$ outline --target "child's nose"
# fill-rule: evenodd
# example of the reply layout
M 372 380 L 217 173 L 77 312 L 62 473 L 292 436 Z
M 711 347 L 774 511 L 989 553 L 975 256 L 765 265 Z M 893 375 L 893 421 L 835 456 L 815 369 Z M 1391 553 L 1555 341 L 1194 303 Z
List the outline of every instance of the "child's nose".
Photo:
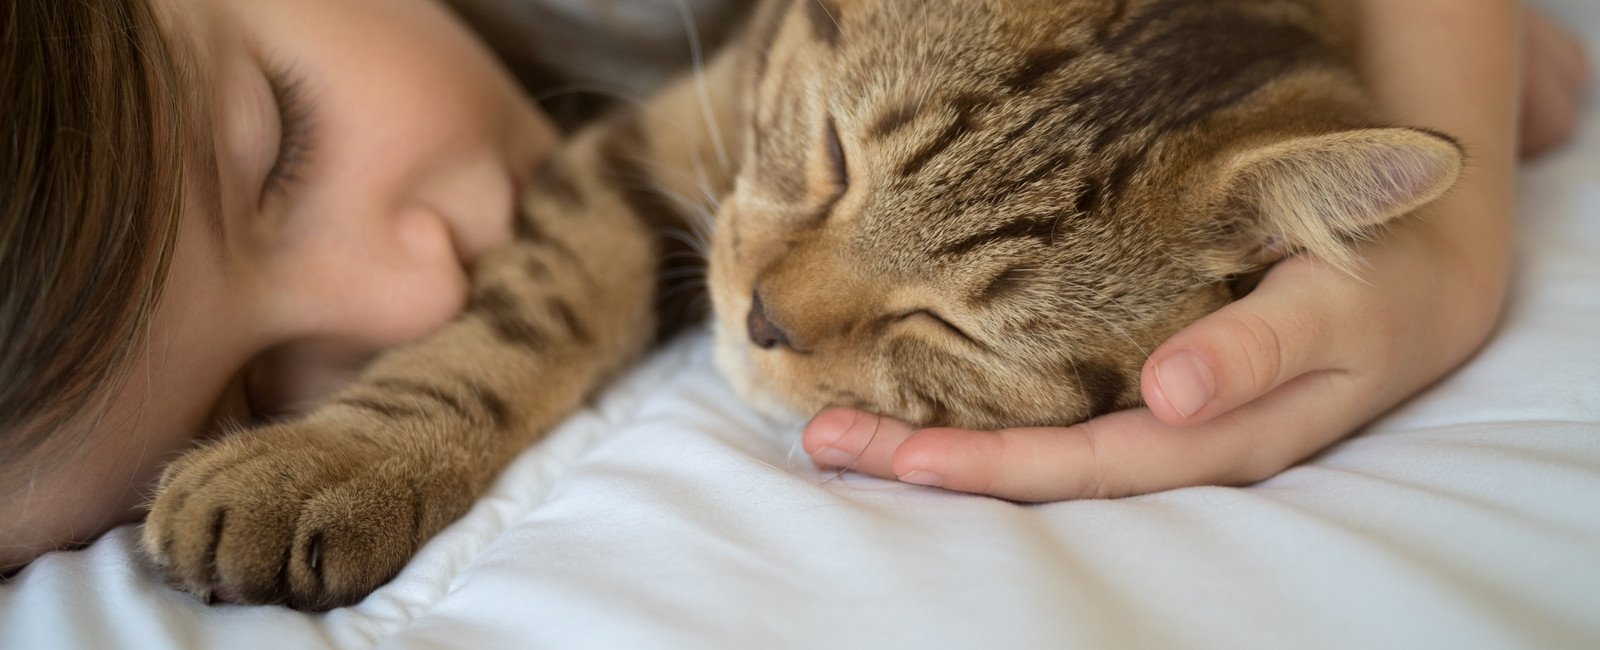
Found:
M 277 270 L 269 290 L 272 313 L 279 319 L 276 338 L 285 341 L 314 337 L 333 338 L 378 348 L 412 342 L 438 330 L 458 315 L 465 303 L 469 281 L 445 217 L 423 206 L 384 213 L 345 214 L 342 224 L 335 215 L 317 215 L 326 221 L 283 252 L 274 265 Z
M 420 263 L 449 263 L 461 266 L 460 254 L 447 220 L 435 211 L 424 207 L 403 209 L 395 217 L 393 240 L 402 254 Z

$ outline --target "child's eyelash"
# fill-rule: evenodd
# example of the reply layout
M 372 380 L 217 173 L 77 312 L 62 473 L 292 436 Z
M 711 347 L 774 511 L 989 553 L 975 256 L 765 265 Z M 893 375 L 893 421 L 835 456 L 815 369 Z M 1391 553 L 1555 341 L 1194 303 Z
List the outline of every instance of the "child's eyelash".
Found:
M 308 159 L 312 144 L 312 123 L 309 104 L 304 96 L 302 81 L 287 68 L 268 69 L 267 78 L 278 107 L 281 122 L 280 127 L 281 137 L 277 158 L 267 176 L 264 192 L 280 192 L 299 180 L 299 173 Z

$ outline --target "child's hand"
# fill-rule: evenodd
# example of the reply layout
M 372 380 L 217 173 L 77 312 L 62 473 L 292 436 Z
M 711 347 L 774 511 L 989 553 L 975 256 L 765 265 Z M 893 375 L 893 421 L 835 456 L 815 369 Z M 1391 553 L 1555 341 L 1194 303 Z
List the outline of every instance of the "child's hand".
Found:
M 1026 501 L 1122 496 L 1195 485 L 1248 483 L 1272 476 L 1355 430 L 1465 361 L 1487 337 L 1498 315 L 1510 267 L 1516 113 L 1516 14 L 1523 11 L 1528 70 L 1524 83 L 1523 152 L 1539 152 L 1569 137 L 1587 67 L 1573 37 L 1536 13 L 1504 0 L 1415 0 L 1411 2 L 1360 0 L 1363 66 L 1378 100 L 1401 123 L 1425 125 L 1456 135 L 1469 151 L 1469 167 L 1454 192 L 1360 250 L 1369 264 L 1360 278 L 1347 277 L 1307 259 L 1290 259 L 1273 270 L 1254 293 L 1185 329 L 1155 352 L 1142 372 L 1141 385 L 1148 408 L 1115 413 L 1072 427 L 980 432 L 945 429 L 915 430 L 902 423 L 844 408 L 825 411 L 805 429 L 804 446 L 820 467 L 845 467 L 873 475 Z
M 1578 118 L 1579 101 L 1591 75 L 1589 60 L 1581 42 L 1571 33 L 1532 7 L 1525 6 L 1523 12 L 1522 46 L 1523 67 L 1520 153 L 1526 157 L 1537 156 L 1569 140 Z
M 877 476 L 1024 501 L 1119 497 L 1194 485 L 1251 483 L 1274 475 L 1345 435 L 1454 367 L 1473 351 L 1491 328 L 1499 305 L 1498 291 L 1484 292 L 1483 271 L 1411 228 L 1367 249 L 1370 283 L 1350 277 L 1306 259 L 1293 259 L 1278 266 L 1254 293 L 1186 329 L 1156 351 L 1142 373 L 1142 391 L 1150 408 L 1115 413 L 1072 427 L 978 432 L 947 429 L 914 430 L 903 423 L 851 410 L 835 409 L 818 416 L 805 431 L 804 446 L 821 465 L 839 464 Z

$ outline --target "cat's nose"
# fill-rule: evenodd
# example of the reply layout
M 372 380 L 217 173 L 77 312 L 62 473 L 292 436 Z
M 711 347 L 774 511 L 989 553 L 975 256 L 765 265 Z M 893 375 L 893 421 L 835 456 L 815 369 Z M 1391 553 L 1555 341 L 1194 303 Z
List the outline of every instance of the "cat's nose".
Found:
M 752 297 L 752 305 L 747 318 L 747 324 L 748 334 L 753 344 L 762 349 L 770 350 L 779 346 L 792 347 L 789 336 L 776 324 L 771 321 L 766 314 L 759 291 L 755 291 Z

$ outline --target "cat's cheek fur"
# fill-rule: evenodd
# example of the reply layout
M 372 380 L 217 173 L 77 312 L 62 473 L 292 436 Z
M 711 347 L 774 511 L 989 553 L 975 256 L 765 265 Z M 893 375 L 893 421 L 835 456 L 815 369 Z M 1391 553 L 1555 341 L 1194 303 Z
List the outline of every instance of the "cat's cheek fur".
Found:
M 752 351 L 741 330 L 736 333 L 731 332 L 725 324 L 718 322 L 713 327 L 715 342 L 713 357 L 717 368 L 735 391 L 744 401 L 764 415 L 774 420 L 797 421 L 814 414 L 815 410 L 801 411 L 788 404 L 757 369 L 751 356 Z
M 740 254 L 748 250 L 740 236 L 740 196 L 736 193 L 725 201 L 717 216 L 718 225 L 713 232 L 711 257 L 708 261 L 708 286 L 715 316 L 712 322 L 714 341 L 713 359 L 719 371 L 739 396 L 758 411 L 775 420 L 797 420 L 812 415 L 817 411 L 798 408 L 783 399 L 781 388 L 774 386 L 768 379 L 771 375 L 758 367 L 754 355 L 758 352 L 750 342 L 744 316 L 749 312 L 755 272 L 748 256 Z
M 739 273 L 739 228 L 735 221 L 737 193 L 726 200 L 716 216 L 717 227 L 713 230 L 711 252 L 707 270 L 708 290 L 713 306 L 712 332 L 714 337 L 713 360 L 719 371 L 739 396 L 759 411 L 771 415 L 781 407 L 781 403 L 769 385 L 761 380 L 750 357 L 746 332 L 736 315 L 748 311 L 749 291 L 741 293 L 736 287 L 749 286 L 748 278 L 742 281 L 728 276 Z

